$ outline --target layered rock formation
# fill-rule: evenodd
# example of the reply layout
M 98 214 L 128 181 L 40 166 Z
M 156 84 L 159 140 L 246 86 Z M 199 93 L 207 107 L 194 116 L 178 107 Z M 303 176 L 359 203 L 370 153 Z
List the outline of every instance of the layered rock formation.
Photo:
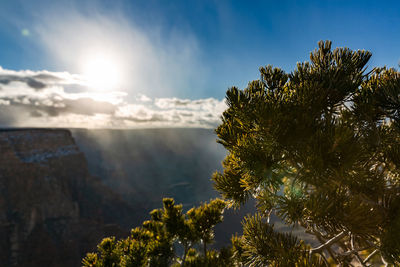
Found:
M 94 250 L 96 245 L 104 236 L 113 235 L 126 235 L 130 227 L 130 220 L 135 211 L 111 191 L 103 186 L 99 180 L 89 174 L 85 157 L 76 145 L 69 130 L 39 129 L 14 130 L 0 130 L 0 262 L 5 266 L 79 266 L 81 258 L 86 252 Z

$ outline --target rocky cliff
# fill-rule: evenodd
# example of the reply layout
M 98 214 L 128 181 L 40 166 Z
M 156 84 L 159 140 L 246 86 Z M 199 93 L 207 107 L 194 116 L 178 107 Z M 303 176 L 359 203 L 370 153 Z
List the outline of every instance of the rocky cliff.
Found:
M 69 131 L 57 129 L 16 129 L 0 130 L 0 262 L 5 266 L 79 266 L 81 257 L 87 252 L 93 250 L 101 238 L 108 235 L 125 235 L 131 226 L 129 222 L 135 211 L 111 191 L 103 186 L 99 180 L 89 174 L 86 159 L 75 143 Z

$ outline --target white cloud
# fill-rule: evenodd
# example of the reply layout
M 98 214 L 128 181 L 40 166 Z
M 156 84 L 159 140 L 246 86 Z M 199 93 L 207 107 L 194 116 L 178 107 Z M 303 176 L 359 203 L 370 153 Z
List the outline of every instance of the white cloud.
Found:
M 85 82 L 80 79 L 79 75 L 75 75 L 64 72 L 60 73 L 45 71 L 16 71 L 8 70 L 0 68 L 0 126 L 17 127 L 62 127 L 117 128 L 162 127 L 202 127 L 209 128 L 216 127 L 220 122 L 220 116 L 226 108 L 224 101 L 211 98 L 194 100 L 174 98 L 158 98 L 154 100 L 143 94 L 138 94 L 130 101 L 127 93 L 114 91 L 102 92 L 95 92 L 87 90 Z M 78 92 L 69 92 L 70 86 L 77 86 L 83 89 Z M 36 85 L 40 81 L 40 88 Z
M 143 94 L 139 94 L 136 98 L 136 100 L 140 101 L 141 102 L 150 102 L 153 100 L 147 96 Z

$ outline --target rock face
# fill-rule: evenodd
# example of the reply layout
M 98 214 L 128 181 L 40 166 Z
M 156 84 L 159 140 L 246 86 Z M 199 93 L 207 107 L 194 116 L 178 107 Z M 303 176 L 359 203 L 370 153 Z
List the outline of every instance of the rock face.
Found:
M 127 234 L 128 230 L 133 226 L 128 223 L 135 211 L 111 191 L 103 186 L 99 180 L 89 174 L 86 160 L 83 154 L 76 145 L 69 130 L 41 129 L 34 129 L 14 130 L 0 130 L 0 262 L 5 266 L 79 266 L 82 257 L 86 252 L 94 250 L 98 242 L 105 236 L 111 235 L 122 236 Z

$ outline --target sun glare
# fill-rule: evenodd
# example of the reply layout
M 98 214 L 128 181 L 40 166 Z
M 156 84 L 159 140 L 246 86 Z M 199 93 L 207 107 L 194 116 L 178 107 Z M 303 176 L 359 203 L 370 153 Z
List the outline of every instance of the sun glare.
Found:
M 90 87 L 96 90 L 110 90 L 117 89 L 120 83 L 120 72 L 119 67 L 116 61 L 111 58 L 101 54 L 97 54 L 86 58 L 83 61 L 83 75 L 89 86 Z

